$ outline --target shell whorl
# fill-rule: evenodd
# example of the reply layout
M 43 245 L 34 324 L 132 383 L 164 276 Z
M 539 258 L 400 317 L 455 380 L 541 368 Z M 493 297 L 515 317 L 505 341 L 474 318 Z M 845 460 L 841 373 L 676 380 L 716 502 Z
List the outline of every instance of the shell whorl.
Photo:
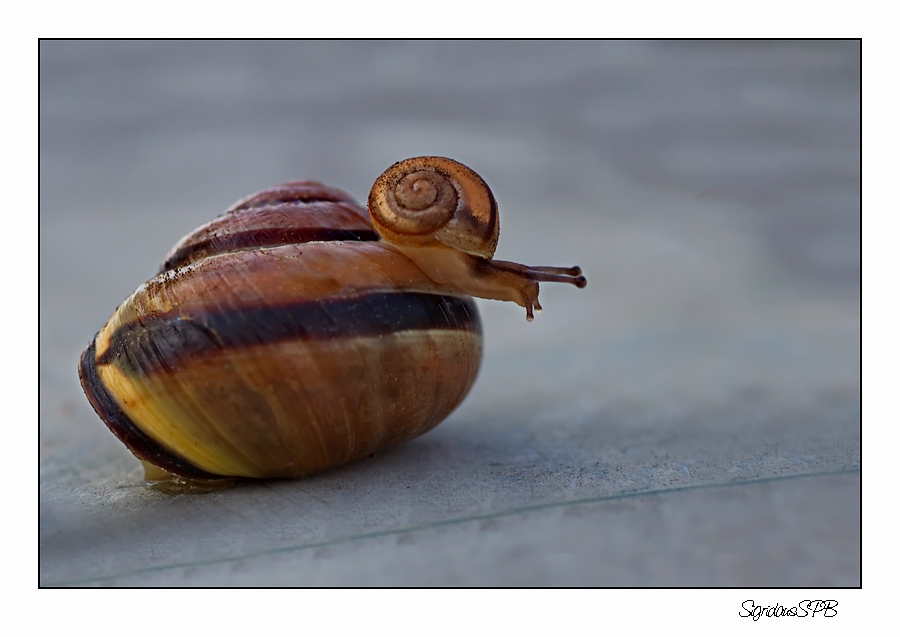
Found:
M 399 234 L 418 235 L 432 233 L 447 223 L 455 214 L 459 198 L 453 183 L 445 175 L 433 171 L 422 170 L 399 175 L 393 186 L 388 185 L 385 192 L 385 198 L 387 205 L 376 208 L 381 223 Z
M 207 257 L 251 249 L 259 249 L 318 241 L 378 241 L 379 237 L 372 226 L 365 211 L 346 192 L 311 181 L 295 181 L 276 185 L 244 198 L 231 206 L 224 214 L 201 226 L 181 239 L 166 256 L 159 273 L 189 265 Z
M 451 159 L 440 157 L 416 157 L 396 163 L 386 170 L 376 181 L 369 195 L 368 208 L 373 223 L 384 239 L 399 244 L 435 241 L 458 250 L 486 258 L 491 258 L 496 248 L 499 232 L 496 201 L 486 183 L 471 169 Z

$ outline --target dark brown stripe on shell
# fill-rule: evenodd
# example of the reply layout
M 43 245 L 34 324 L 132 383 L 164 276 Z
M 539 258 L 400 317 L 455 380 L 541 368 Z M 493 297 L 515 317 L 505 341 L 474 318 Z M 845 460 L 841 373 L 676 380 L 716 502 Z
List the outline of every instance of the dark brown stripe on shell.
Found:
M 83 389 L 93 408 L 114 435 L 118 438 L 137 456 L 167 471 L 186 478 L 210 480 L 224 477 L 206 472 L 166 448 L 139 429 L 137 425 L 124 413 L 105 387 L 97 372 L 95 364 L 95 338 L 82 354 L 79 367 L 79 376 Z
M 413 292 L 384 292 L 349 298 L 325 299 L 278 306 L 249 307 L 223 311 L 211 311 L 186 317 L 170 314 L 148 317 L 120 327 L 112 334 L 108 348 L 96 362 L 101 365 L 114 364 L 128 374 L 149 374 L 163 369 L 175 373 L 182 359 L 230 348 L 238 348 L 295 339 L 336 339 L 379 336 L 407 330 L 462 330 L 481 334 L 481 322 L 472 298 Z
M 265 228 L 213 238 L 194 244 L 187 245 L 170 256 L 163 264 L 157 274 L 179 267 L 183 267 L 206 256 L 253 248 L 270 247 L 319 241 L 378 241 L 381 237 L 373 230 L 352 230 L 325 228 Z

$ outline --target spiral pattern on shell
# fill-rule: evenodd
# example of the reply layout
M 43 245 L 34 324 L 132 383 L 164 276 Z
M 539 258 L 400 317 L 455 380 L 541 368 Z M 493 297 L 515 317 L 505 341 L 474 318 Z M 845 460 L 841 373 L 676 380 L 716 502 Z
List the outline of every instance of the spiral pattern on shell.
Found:
M 446 175 L 433 170 L 418 170 L 406 173 L 403 169 L 388 171 L 384 177 L 389 180 L 384 187 L 386 206 L 378 206 L 371 212 L 378 217 L 377 221 L 394 232 L 405 235 L 421 235 L 434 232 L 447 223 L 455 214 L 459 201 L 459 196 L 456 184 Z

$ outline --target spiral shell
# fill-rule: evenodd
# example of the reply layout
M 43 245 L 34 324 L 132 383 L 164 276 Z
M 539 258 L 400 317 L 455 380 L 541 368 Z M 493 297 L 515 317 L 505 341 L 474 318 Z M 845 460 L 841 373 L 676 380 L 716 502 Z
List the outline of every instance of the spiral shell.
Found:
M 389 168 L 376 180 L 369 197 L 369 210 L 375 228 L 385 237 L 392 241 L 425 245 L 436 242 L 487 259 L 493 258 L 499 237 L 499 223 L 496 202 L 488 186 L 479 175 L 461 163 L 442 157 L 416 157 L 396 163 Z
M 98 414 L 136 456 L 173 474 L 192 479 L 297 477 L 335 467 L 403 442 L 436 426 L 460 403 L 473 383 L 481 361 L 482 339 L 479 315 L 471 298 L 430 281 L 413 263 L 381 241 L 360 207 L 342 193 L 307 181 L 274 187 L 234 205 L 229 212 L 185 237 L 168 255 L 160 273 L 123 302 L 83 354 L 79 371 L 85 392 Z

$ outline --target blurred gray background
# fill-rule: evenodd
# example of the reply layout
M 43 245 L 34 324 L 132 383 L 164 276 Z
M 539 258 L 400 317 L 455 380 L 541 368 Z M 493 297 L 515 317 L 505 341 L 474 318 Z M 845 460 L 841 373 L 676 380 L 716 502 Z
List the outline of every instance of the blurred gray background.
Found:
M 40 585 L 511 585 L 856 586 L 860 581 L 860 49 L 859 42 L 689 42 L 40 42 Z M 422 154 L 448 155 L 474 168 L 490 184 L 501 208 L 498 258 L 532 264 L 581 265 L 589 287 L 542 286 L 543 312 L 529 325 L 516 305 L 480 301 L 487 347 L 479 379 L 466 401 L 447 421 L 421 438 L 377 457 L 301 481 L 271 481 L 210 494 L 170 496 L 145 487 L 139 464 L 95 416 L 77 384 L 77 355 L 122 300 L 152 274 L 175 241 L 243 196 L 280 181 L 304 178 L 339 186 L 363 202 L 374 179 L 395 160 Z

